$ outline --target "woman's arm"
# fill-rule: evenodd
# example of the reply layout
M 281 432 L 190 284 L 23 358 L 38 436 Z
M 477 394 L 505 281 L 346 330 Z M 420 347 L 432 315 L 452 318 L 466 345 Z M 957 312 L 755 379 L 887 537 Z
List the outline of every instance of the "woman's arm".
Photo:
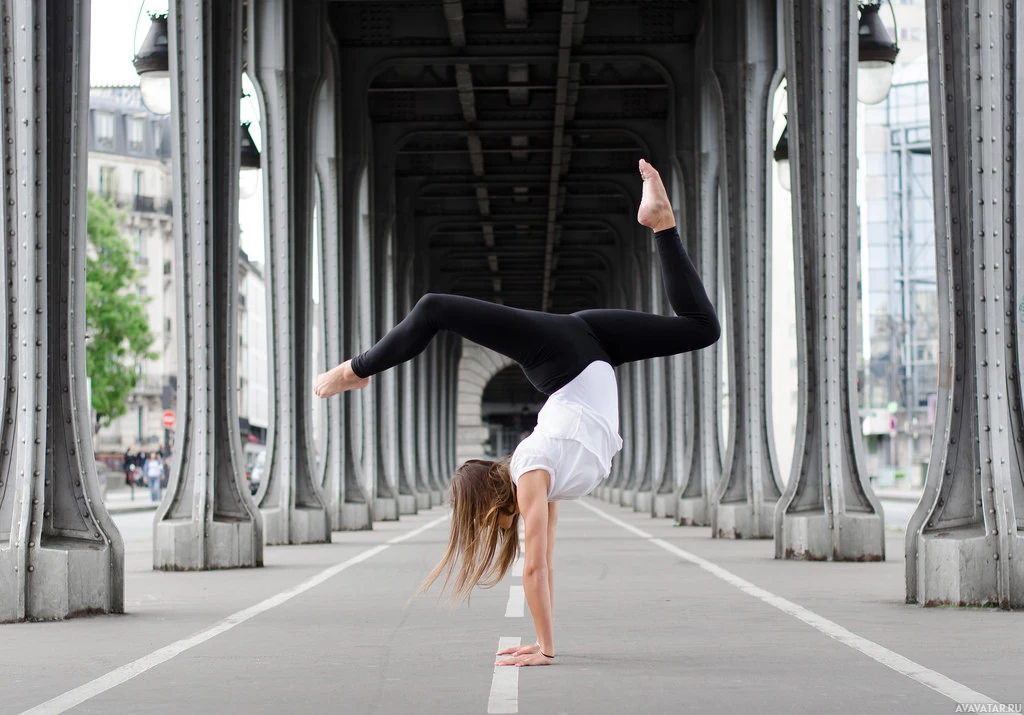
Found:
M 521 475 L 517 487 L 517 502 L 524 521 L 525 541 L 525 554 L 523 574 L 523 588 L 533 618 L 539 646 L 538 652 L 517 655 L 495 663 L 502 665 L 548 665 L 553 663 L 554 650 L 551 582 L 549 574 L 549 511 L 547 499 L 549 476 L 545 470 L 534 470 Z

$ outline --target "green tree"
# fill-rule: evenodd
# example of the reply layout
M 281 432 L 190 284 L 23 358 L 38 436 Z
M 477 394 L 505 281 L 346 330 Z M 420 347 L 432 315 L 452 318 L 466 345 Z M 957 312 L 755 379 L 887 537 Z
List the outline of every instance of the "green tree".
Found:
M 107 200 L 90 192 L 88 198 L 88 230 L 89 247 L 86 263 L 86 329 L 88 338 L 86 357 L 87 374 L 91 381 L 91 404 L 97 415 L 97 428 L 110 425 L 111 421 L 127 412 L 125 400 L 138 381 L 139 368 L 144 360 L 157 357 L 149 349 L 153 342 L 145 309 L 148 299 L 140 297 L 132 288 L 139 275 L 135 267 L 134 253 L 128 241 L 120 233 L 119 226 L 124 220 L 123 214 Z

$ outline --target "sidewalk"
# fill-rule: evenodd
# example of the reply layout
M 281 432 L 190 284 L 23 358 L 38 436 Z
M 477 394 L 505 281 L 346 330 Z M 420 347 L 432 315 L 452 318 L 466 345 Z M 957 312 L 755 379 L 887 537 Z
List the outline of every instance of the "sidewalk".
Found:
M 105 504 L 109 513 L 114 514 L 147 511 L 155 510 L 159 503 L 152 501 L 147 487 L 134 487 L 134 499 L 132 499 L 132 491 L 126 486 L 120 485 L 116 488 L 109 488 L 104 498 Z

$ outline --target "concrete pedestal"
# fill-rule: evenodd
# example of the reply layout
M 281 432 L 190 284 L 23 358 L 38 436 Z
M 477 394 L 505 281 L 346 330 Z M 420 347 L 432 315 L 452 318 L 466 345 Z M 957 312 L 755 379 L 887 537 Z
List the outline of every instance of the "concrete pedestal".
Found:
M 917 538 L 918 558 L 918 593 L 925 596 L 922 606 L 993 606 L 1019 609 L 1024 607 L 1024 588 L 1009 589 L 1009 599 L 1001 599 L 998 584 L 998 561 L 993 557 L 999 550 L 998 537 L 985 534 L 982 528 L 973 527 L 965 529 L 948 529 L 938 534 L 922 534 Z M 1011 553 L 1004 567 L 1011 569 L 1010 580 L 1012 584 L 1024 584 L 1024 540 L 1017 538 L 1009 541 Z
M 651 491 L 633 492 L 633 505 L 634 511 L 645 513 L 651 513 L 654 499 Z
M 299 508 L 290 508 L 287 513 L 282 508 L 262 508 L 265 542 L 269 545 L 316 543 L 330 543 L 330 523 L 326 510 L 319 508 Z
M 204 534 L 197 533 L 204 528 L 204 522 L 191 519 L 169 519 L 160 521 L 155 525 L 154 552 L 154 568 L 158 570 L 170 570 L 179 571 L 234 568 L 262 566 L 262 546 L 257 522 L 249 520 L 215 521 L 210 522 Z M 202 549 L 198 547 L 204 539 L 206 543 L 205 556 Z
M 774 519 L 775 503 L 756 505 L 746 502 L 737 503 L 719 503 L 715 511 L 713 522 L 713 536 L 720 538 L 747 539 L 773 538 L 774 532 Z
M 399 502 L 397 498 L 375 498 L 374 515 L 375 519 L 381 521 L 396 521 L 399 517 Z
M 652 516 L 659 518 L 671 518 L 676 516 L 676 498 L 671 494 L 659 494 L 654 497 L 652 512 Z
M 372 516 L 370 508 L 368 504 L 354 503 L 346 503 L 341 506 L 342 518 L 342 522 L 340 530 L 345 531 L 364 530 L 368 530 L 372 528 Z
M 679 525 L 710 526 L 710 515 L 706 499 L 702 497 L 695 497 L 693 498 L 681 498 L 677 500 L 676 517 Z
M 880 516 L 876 514 L 840 514 L 835 517 L 835 537 L 832 532 L 827 514 L 819 512 L 804 514 L 787 514 L 782 523 L 782 542 L 775 547 L 783 558 L 807 560 L 868 561 L 880 561 L 884 559 L 884 542 Z
M 418 495 L 412 494 L 400 494 L 397 499 L 398 503 L 398 510 L 400 515 L 410 515 L 418 513 L 419 505 Z

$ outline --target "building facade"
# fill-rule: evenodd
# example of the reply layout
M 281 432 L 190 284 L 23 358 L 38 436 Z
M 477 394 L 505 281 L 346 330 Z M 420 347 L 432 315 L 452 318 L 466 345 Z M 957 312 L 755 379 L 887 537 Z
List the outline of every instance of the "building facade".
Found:
M 101 454 L 121 454 L 127 449 L 150 450 L 173 445 L 172 431 L 165 430 L 162 421 L 163 412 L 176 407 L 179 332 L 175 279 L 176 258 L 173 237 L 173 189 L 169 117 L 153 115 L 143 105 L 139 87 L 95 87 L 90 90 L 88 189 L 106 198 L 123 211 L 122 233 L 130 242 L 139 274 L 132 289 L 147 300 L 145 308 L 154 340 L 151 349 L 157 356 L 142 363 L 136 388 L 127 396 L 127 412 L 95 435 L 96 451 Z M 238 316 L 239 348 L 239 403 L 240 429 L 244 442 L 265 442 L 268 425 L 269 382 L 267 352 L 266 294 L 262 267 L 240 251 Z

